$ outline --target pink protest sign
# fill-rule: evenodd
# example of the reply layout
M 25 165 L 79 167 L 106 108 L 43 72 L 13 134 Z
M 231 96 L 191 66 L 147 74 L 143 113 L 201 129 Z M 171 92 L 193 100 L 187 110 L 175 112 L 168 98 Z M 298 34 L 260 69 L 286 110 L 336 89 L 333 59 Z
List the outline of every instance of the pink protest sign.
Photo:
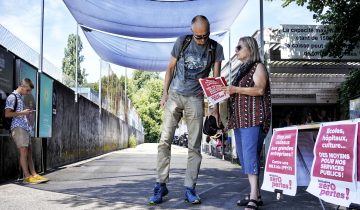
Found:
M 344 206 L 349 206 L 351 199 L 350 192 L 356 190 L 356 181 L 355 172 L 356 155 L 357 123 L 351 122 L 334 122 L 323 124 L 320 128 L 317 138 L 314 150 L 314 160 L 312 165 L 311 180 L 307 191 L 320 198 L 328 202 Z
M 282 190 L 283 194 L 294 195 L 296 194 L 297 185 L 296 172 L 296 162 L 297 140 L 297 136 L 298 132 L 297 128 L 283 128 L 281 129 L 275 129 L 272 137 L 269 149 L 267 156 L 265 168 L 264 179 L 263 184 L 261 189 L 269 191 Z
M 353 123 L 349 125 L 331 125 L 322 127 L 320 130 L 315 148 L 315 157 L 313 171 L 312 175 L 317 177 L 330 179 L 348 182 L 353 182 L 354 176 L 354 155 L 355 155 L 353 150 L 355 138 L 355 131 L 356 127 Z

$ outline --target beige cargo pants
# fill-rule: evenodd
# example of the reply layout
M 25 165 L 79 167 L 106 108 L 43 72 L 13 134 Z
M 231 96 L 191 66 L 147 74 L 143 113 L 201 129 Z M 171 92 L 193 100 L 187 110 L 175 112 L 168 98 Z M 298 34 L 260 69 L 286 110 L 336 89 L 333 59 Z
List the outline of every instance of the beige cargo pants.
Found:
M 204 97 L 184 96 L 171 92 L 165 106 L 164 120 L 163 121 L 161 137 L 158 147 L 157 168 L 157 182 L 166 183 L 169 181 L 169 176 L 171 153 L 171 145 L 175 131 L 181 117 L 183 110 L 184 112 L 184 118 L 187 125 L 188 133 L 188 153 L 186 174 L 184 186 L 189 187 L 194 187 L 196 184 L 199 172 L 202 157 L 200 152 L 202 133 L 204 109 Z

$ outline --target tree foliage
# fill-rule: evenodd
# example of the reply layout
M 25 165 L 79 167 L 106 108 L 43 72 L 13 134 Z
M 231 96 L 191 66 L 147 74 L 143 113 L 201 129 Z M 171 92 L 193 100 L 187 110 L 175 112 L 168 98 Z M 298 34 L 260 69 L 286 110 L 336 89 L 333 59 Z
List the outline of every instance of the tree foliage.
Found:
M 69 79 L 65 80 L 65 84 L 69 86 L 74 86 L 73 81 L 75 81 L 76 67 L 76 35 L 74 34 L 70 34 L 69 33 L 67 46 L 64 51 L 64 57 L 62 63 L 62 68 L 63 72 L 68 78 Z M 81 64 L 84 60 L 84 56 L 80 54 L 83 48 L 83 46 L 80 37 L 78 37 L 78 54 L 77 52 L 78 58 L 78 84 L 81 85 L 86 83 L 86 76 L 87 76 L 86 72 L 84 68 L 81 70 Z
M 294 2 L 295 3 L 300 6 L 307 5 L 307 9 L 314 13 L 313 17 L 316 21 L 329 26 L 334 33 L 330 36 L 330 41 L 322 52 L 323 56 L 331 56 L 341 58 L 344 53 L 347 54 L 352 51 L 355 47 L 359 47 L 360 41 L 360 20 L 359 16 L 360 12 L 360 1 L 356 0 L 283 0 L 283 8 Z
M 162 94 L 163 85 L 163 81 L 159 78 L 159 74 L 157 73 L 141 71 L 135 71 L 133 74 L 133 79 L 129 81 L 128 89 L 128 93 L 130 98 L 136 109 L 142 121 L 144 127 L 145 133 L 145 142 L 158 142 L 160 137 L 163 112 L 160 106 L 160 101 Z
M 151 79 L 159 79 L 159 73 L 154 72 L 140 71 L 135 71 L 133 74 L 133 81 L 136 89 L 138 90 L 145 86 L 144 85 L 144 84 Z
M 346 115 L 348 115 L 349 107 L 349 100 L 356 96 L 360 95 L 360 70 L 358 69 L 353 69 L 355 70 L 351 71 L 347 79 L 341 84 L 340 93 L 340 102 L 344 111 L 346 112 Z
M 102 94 L 103 96 L 108 95 L 114 95 L 118 94 L 123 91 L 125 91 L 125 76 L 121 76 L 120 78 L 114 73 L 107 76 L 103 76 L 101 80 L 102 82 Z M 99 92 L 99 82 L 94 82 L 92 83 L 88 83 L 84 84 L 84 87 L 88 87 L 96 91 L 97 92 Z

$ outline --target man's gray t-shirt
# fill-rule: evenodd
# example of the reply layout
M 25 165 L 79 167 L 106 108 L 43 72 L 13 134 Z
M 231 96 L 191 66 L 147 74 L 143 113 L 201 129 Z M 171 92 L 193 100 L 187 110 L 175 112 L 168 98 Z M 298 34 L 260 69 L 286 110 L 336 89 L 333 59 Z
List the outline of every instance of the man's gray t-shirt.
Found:
M 178 94 L 186 96 L 195 96 L 202 95 L 203 91 L 199 82 L 198 79 L 208 77 L 211 70 L 211 53 L 210 40 L 207 41 L 207 44 L 203 45 L 197 45 L 193 37 L 188 47 L 184 51 L 182 57 L 178 58 L 179 54 L 186 36 L 182 36 L 177 39 L 174 45 L 171 55 L 178 59 L 176 66 L 175 74 L 170 86 L 170 91 L 174 91 Z M 219 62 L 224 60 L 223 48 L 218 42 L 216 49 L 215 58 L 215 62 Z

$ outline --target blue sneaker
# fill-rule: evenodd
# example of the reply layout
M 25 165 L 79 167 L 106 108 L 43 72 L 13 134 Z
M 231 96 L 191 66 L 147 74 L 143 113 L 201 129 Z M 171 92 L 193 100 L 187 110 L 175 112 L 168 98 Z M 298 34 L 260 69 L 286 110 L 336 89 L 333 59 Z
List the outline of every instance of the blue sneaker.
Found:
M 154 195 L 149 198 L 149 204 L 158 204 L 162 203 L 162 198 L 168 194 L 168 190 L 165 183 L 161 183 L 161 184 L 157 182 L 155 185 L 154 190 Z
M 200 198 L 196 193 L 194 188 L 190 188 L 186 187 L 185 194 L 185 201 L 189 202 L 193 204 L 199 204 L 201 203 L 201 199 Z

